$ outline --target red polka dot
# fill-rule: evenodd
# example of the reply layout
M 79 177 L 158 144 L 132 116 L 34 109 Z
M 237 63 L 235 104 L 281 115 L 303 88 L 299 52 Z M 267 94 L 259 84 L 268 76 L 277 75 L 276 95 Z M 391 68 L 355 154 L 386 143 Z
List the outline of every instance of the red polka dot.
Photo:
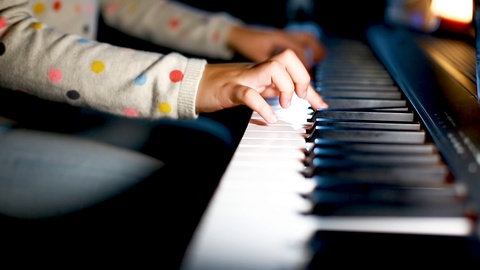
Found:
M 56 11 L 60 11 L 62 7 L 62 5 L 61 1 L 55 1 L 53 5 L 53 9 Z
M 217 42 L 218 42 L 220 38 L 220 34 L 218 32 L 214 32 L 212 36 L 212 41 Z
M 110 14 L 114 14 L 118 12 L 120 8 L 118 4 L 108 4 L 107 9 L 106 7 L 106 12 Z
M 169 22 L 169 28 L 174 29 L 178 27 L 179 27 L 180 23 L 180 20 L 177 18 L 172 18 Z
M 81 5 L 77 4 L 78 5 L 75 5 L 74 9 L 75 13 L 81 13 L 82 9 Z
M 175 82 L 179 82 L 183 79 L 184 73 L 183 75 L 182 71 L 178 70 L 173 70 L 170 74 L 170 79 L 171 81 L 177 83 Z
M 136 110 L 132 108 L 128 108 L 124 109 L 124 114 L 125 116 L 134 117 L 138 116 L 138 114 L 137 110 Z
M 6 19 L 0 16 L 0 30 L 1 30 L 6 27 L 7 23 Z
M 63 76 L 62 72 L 58 69 L 52 69 L 48 72 L 48 76 L 50 80 L 51 81 L 56 83 L 61 81 Z

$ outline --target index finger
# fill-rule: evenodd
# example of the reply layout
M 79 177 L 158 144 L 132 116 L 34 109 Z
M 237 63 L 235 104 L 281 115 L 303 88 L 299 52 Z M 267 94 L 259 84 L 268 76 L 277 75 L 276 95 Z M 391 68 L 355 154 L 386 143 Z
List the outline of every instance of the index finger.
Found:
M 308 71 L 300 60 L 292 50 L 288 49 L 279 54 L 273 57 L 272 59 L 277 61 L 282 64 L 289 75 L 294 85 L 294 92 L 301 98 L 306 98 L 311 79 Z M 280 101 L 288 101 L 292 97 L 284 96 L 280 91 Z

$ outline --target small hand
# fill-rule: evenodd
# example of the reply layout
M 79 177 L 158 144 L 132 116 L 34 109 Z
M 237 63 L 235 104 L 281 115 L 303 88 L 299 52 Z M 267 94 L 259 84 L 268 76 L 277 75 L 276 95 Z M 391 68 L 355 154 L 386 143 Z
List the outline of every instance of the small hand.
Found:
M 278 119 L 274 111 L 264 98 L 278 97 L 280 105 L 284 108 L 289 108 L 293 94 L 296 93 L 298 97 L 306 99 L 311 105 L 315 109 L 328 107 L 321 97 L 313 88 L 310 83 L 311 79 L 308 71 L 293 51 L 288 49 L 264 61 L 256 64 L 248 63 L 216 64 L 210 64 L 206 66 L 198 91 L 197 96 L 196 107 L 197 113 L 204 112 L 210 112 L 240 105 L 246 105 L 258 113 L 269 123 L 274 123 Z
M 290 32 L 279 29 L 263 29 L 250 27 L 234 26 L 232 29 L 228 39 L 228 43 L 231 48 L 254 62 L 264 61 L 273 55 L 286 49 L 291 49 L 309 70 L 315 62 L 316 63 L 326 56 L 326 50 L 323 44 L 313 35 L 307 32 Z

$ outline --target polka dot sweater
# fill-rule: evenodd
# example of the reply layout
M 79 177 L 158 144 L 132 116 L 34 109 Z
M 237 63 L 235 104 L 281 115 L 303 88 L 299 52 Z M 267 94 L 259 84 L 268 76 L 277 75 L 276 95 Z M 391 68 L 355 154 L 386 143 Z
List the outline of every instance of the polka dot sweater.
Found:
M 177 50 L 226 59 L 230 58 L 234 54 L 225 46 L 225 40 L 230 27 L 239 22 L 224 14 L 209 14 L 177 3 L 159 0 L 0 0 L 0 87 L 26 92 L 50 100 L 64 102 L 77 106 L 94 108 L 106 112 L 131 117 L 148 118 L 152 119 L 164 117 L 177 118 L 196 118 L 195 105 L 197 89 L 206 63 L 204 59 L 188 58 L 178 53 L 163 54 L 127 49 L 95 41 L 98 15 L 100 11 L 108 24 L 130 34 Z

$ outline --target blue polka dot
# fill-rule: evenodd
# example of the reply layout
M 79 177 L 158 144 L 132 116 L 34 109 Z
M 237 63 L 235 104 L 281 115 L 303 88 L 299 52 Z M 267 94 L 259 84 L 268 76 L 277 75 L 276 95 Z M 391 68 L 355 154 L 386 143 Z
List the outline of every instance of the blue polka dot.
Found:
M 147 80 L 147 78 L 146 74 L 143 73 L 139 75 L 135 80 L 135 84 L 139 86 L 141 86 L 145 84 Z
M 420 13 L 415 13 L 410 17 L 412 26 L 416 27 L 417 28 L 421 28 L 423 26 L 425 19 L 426 19 L 424 14 Z
M 87 39 L 85 39 L 81 38 L 83 39 L 78 39 L 77 42 L 83 44 L 87 44 L 91 42 L 91 40 Z

